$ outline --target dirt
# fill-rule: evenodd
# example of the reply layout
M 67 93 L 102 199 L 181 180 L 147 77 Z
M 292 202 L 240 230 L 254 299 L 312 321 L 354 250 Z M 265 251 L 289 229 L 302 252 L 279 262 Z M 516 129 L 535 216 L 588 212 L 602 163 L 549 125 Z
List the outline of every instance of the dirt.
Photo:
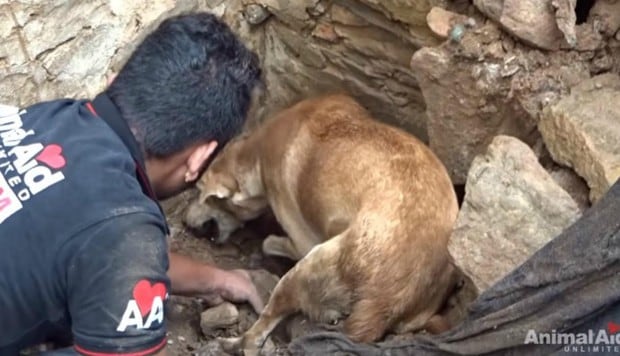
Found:
M 195 190 L 191 190 L 163 203 L 171 230 L 170 246 L 172 250 L 201 261 L 214 264 L 219 267 L 226 269 L 240 268 L 259 271 L 252 276 L 262 295 L 266 298 L 275 284 L 274 279 L 269 278 L 270 274 L 281 277 L 293 264 L 289 260 L 264 256 L 261 251 L 262 239 L 271 233 L 283 233 L 275 220 L 270 214 L 250 223 L 232 236 L 230 242 L 223 245 L 217 245 L 210 241 L 208 237 L 200 235 L 184 226 L 182 219 L 186 207 L 196 194 Z M 226 355 L 214 338 L 222 336 L 239 336 L 256 321 L 257 315 L 248 304 L 237 305 L 239 312 L 239 322 L 229 328 L 211 331 L 205 336 L 200 327 L 200 314 L 209 307 L 203 299 L 173 296 L 170 301 L 167 312 L 168 332 L 168 351 L 170 355 Z M 281 355 L 288 355 L 286 348 L 290 337 L 286 327 L 293 323 L 297 324 L 293 328 L 297 335 L 303 333 L 300 329 L 310 324 L 303 318 L 294 318 L 276 329 L 272 337 L 275 347 L 270 354 Z

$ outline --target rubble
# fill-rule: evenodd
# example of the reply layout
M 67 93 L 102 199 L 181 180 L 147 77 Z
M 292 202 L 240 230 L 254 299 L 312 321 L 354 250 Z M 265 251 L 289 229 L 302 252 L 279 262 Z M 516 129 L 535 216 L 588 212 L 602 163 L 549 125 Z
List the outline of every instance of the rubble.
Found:
M 448 247 L 456 262 L 472 279 L 479 290 L 483 291 L 520 264 L 578 218 L 581 212 L 572 197 L 558 185 L 539 163 L 535 154 L 527 145 L 513 137 L 505 136 L 496 136 L 484 154 L 476 157 L 469 172 L 465 189 L 466 194 Z
M 604 74 L 585 81 L 574 87 L 569 95 L 560 100 L 557 104 L 550 106 L 544 110 L 538 127 L 549 150 L 554 160 L 561 164 L 571 167 L 586 180 L 591 189 L 590 200 L 595 203 L 620 176 L 620 107 L 614 103 L 620 102 L 620 76 L 613 74 Z
M 562 15 L 569 2 L 573 2 L 576 0 L 474 0 L 474 5 L 482 12 L 500 24 L 505 30 L 526 43 L 539 48 L 549 50 L 555 50 L 559 49 L 565 35 L 560 29 L 556 20 L 556 10 L 552 3 L 556 3 L 557 8 L 562 9 Z M 574 31 L 566 20 L 562 18 L 560 22 L 569 39 L 573 35 Z M 574 20 L 571 25 L 574 26 Z
M 226 328 L 235 324 L 239 321 L 239 312 L 236 306 L 228 302 L 224 302 L 216 306 L 208 309 L 201 314 L 200 325 L 202 330 L 205 335 L 209 335 L 214 329 Z

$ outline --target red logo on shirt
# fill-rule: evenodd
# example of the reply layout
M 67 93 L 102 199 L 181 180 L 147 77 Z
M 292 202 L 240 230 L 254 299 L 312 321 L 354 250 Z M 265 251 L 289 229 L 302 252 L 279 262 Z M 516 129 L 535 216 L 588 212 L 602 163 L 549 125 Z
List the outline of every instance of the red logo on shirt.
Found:
M 607 328 L 608 326 L 608 332 L 611 334 L 615 334 L 619 332 L 620 332 L 620 324 L 617 324 L 613 322 L 608 322 Z
M 165 300 L 166 294 L 166 286 L 162 283 L 158 283 L 151 285 L 149 281 L 145 280 L 140 280 L 135 286 L 133 292 L 133 296 L 137 304 L 142 316 L 146 315 L 151 311 L 152 307 L 155 297 L 159 297 L 162 301 Z
M 123 333 L 129 327 L 133 327 L 138 330 L 151 328 L 155 322 L 160 325 L 164 322 L 164 302 L 168 296 L 165 284 L 160 282 L 153 284 L 149 281 L 144 279 L 137 282 L 133 290 L 133 299 L 129 300 L 126 307 L 120 322 L 116 330 Z
M 42 150 L 40 154 L 36 156 L 37 161 L 44 163 L 48 166 L 55 169 L 59 169 L 65 166 L 66 162 L 64 157 L 62 155 L 62 147 L 56 144 L 52 144 L 47 146 Z
M 20 112 L 18 108 L 0 105 L 0 224 L 23 208 L 24 204 L 32 197 L 60 182 L 65 178 L 61 169 L 67 164 L 62 154 L 62 147 L 56 144 L 50 144 L 45 146 L 40 142 L 25 143 L 23 139 L 35 135 L 34 130 L 25 128 L 21 116 L 25 111 Z

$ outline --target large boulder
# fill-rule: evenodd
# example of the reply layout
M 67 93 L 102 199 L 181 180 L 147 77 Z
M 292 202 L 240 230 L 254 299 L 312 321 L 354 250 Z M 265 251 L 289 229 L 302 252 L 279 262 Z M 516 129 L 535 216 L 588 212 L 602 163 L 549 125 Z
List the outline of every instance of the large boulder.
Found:
M 577 205 L 567 192 L 562 189 L 539 163 L 534 153 L 527 145 L 513 137 L 505 136 L 496 136 L 485 154 L 476 157 L 469 172 L 464 200 L 449 247 L 456 262 L 473 280 L 479 290 L 483 291 L 520 264 L 577 219 L 581 215 Z
M 555 161 L 572 168 L 586 180 L 590 188 L 590 198 L 593 203 L 601 198 L 620 176 L 620 106 L 616 105 L 620 100 L 620 76 L 613 74 L 604 74 L 585 81 L 574 87 L 571 93 L 555 104 L 544 110 L 538 126 L 546 145 Z

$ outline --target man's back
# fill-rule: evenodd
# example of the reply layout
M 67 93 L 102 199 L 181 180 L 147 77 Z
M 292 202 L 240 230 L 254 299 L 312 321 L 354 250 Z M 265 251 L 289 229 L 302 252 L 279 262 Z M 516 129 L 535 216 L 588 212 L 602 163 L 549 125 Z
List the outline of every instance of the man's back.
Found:
M 19 348 L 40 340 L 41 335 L 66 330 L 71 322 L 78 337 L 81 333 L 85 343 L 97 344 L 96 337 L 88 332 L 99 317 L 121 336 L 132 324 L 129 305 L 133 299 L 143 317 L 141 325 L 133 325 L 136 330 L 144 324 L 154 304 L 151 297 L 141 300 L 141 288 L 150 293 L 156 286 L 161 300 L 165 299 L 169 284 L 165 275 L 166 269 L 165 221 L 156 203 L 145 195 L 136 176 L 136 163 L 126 146 L 105 121 L 96 115 L 90 104 L 84 101 L 61 100 L 34 105 L 22 111 L 6 106 L 0 107 L 0 311 L 0 354 L 14 354 Z M 131 231 L 134 223 L 152 230 L 152 239 L 127 236 L 124 232 Z M 123 268 L 131 268 L 125 261 L 136 259 L 135 254 L 144 255 L 147 262 L 124 274 Z M 135 286 L 112 285 L 115 279 L 131 281 Z M 155 329 L 163 324 L 157 315 L 150 325 Z M 147 278 L 148 282 L 138 287 L 141 278 Z M 125 278 L 127 274 L 135 274 L 135 278 Z M 107 314 L 114 314 L 106 321 Z

